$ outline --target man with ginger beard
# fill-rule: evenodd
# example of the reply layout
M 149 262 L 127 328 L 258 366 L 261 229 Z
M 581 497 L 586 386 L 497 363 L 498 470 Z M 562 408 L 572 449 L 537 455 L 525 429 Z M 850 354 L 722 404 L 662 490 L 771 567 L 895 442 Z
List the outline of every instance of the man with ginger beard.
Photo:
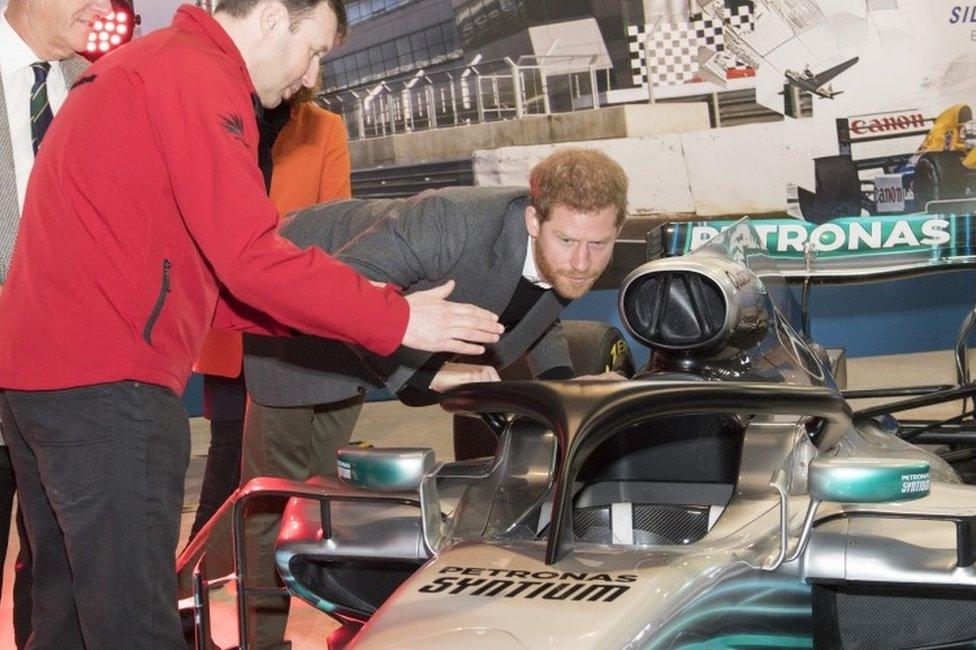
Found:
M 274 420 L 286 413 L 265 413 L 262 407 L 323 410 L 325 406 L 382 385 L 407 404 L 435 402 L 436 394 L 462 383 L 497 379 L 497 372 L 524 354 L 535 377 L 542 379 L 571 379 L 571 362 L 557 317 L 564 307 L 587 293 L 610 263 L 615 239 L 626 215 L 627 177 L 618 164 L 600 151 L 578 148 L 560 148 L 530 171 L 529 188 L 511 187 L 489 188 L 462 187 L 428 191 L 404 200 L 353 200 L 321 204 L 286 216 L 280 233 L 303 249 L 315 246 L 336 256 L 372 279 L 405 287 L 407 294 L 451 279 L 456 283 L 455 296 L 498 313 L 507 332 L 479 358 L 402 351 L 382 360 L 359 351 L 342 353 L 350 348 L 313 337 L 287 339 L 245 336 L 245 370 L 254 407 L 248 418 L 254 430 L 258 419 L 271 418 L 262 428 L 274 438 L 293 430 L 294 422 L 278 430 Z
M 245 336 L 245 374 L 250 397 L 245 423 L 241 484 L 259 475 L 301 480 L 335 472 L 335 451 L 350 440 L 367 390 L 383 386 L 409 405 L 432 404 L 438 393 L 465 382 L 499 380 L 498 372 L 525 354 L 532 376 L 541 379 L 570 379 L 575 375 L 558 317 L 566 304 L 586 294 L 609 264 L 617 234 L 626 215 L 627 177 L 618 164 L 599 151 L 564 147 L 538 164 L 530 173 L 529 187 L 483 188 L 463 187 L 429 191 L 408 199 L 339 201 L 311 207 L 286 216 L 280 233 L 301 248 L 319 247 L 374 280 L 396 284 L 410 293 L 453 279 L 457 298 L 497 313 L 507 332 L 479 358 L 401 351 L 387 359 L 313 336 L 291 339 Z M 249 586 L 275 587 L 273 548 L 278 528 L 278 514 L 263 511 L 248 517 L 245 541 Z M 229 513 L 226 506 L 199 535 L 208 541 L 190 547 L 178 561 L 184 597 L 189 594 L 189 574 L 200 551 L 207 549 L 207 570 L 213 577 L 231 572 Z M 270 647 L 284 635 L 288 598 L 264 597 L 254 606 L 261 619 L 255 630 L 267 638 L 259 647 Z

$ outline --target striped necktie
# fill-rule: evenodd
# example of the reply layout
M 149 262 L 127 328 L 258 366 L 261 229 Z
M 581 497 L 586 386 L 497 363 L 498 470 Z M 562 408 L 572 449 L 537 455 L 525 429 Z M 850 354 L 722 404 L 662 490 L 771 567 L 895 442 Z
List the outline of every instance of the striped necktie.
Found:
M 36 62 L 31 65 L 35 78 L 31 91 L 30 103 L 32 144 L 35 155 L 45 134 L 53 119 L 53 114 L 48 99 L 46 80 L 51 66 L 49 62 Z

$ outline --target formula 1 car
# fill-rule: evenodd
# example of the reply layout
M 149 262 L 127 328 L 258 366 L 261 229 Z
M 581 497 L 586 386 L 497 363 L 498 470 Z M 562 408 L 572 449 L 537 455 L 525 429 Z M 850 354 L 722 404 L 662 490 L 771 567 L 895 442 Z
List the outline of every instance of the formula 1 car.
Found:
M 799 190 L 800 210 L 806 220 L 817 223 L 840 217 L 859 216 L 863 208 L 870 214 L 901 214 L 921 212 L 971 212 L 973 207 L 961 207 L 946 202 L 972 201 L 976 196 L 976 123 L 970 105 L 956 104 L 946 109 L 934 119 L 926 119 L 918 112 L 910 111 L 892 115 L 837 119 L 839 155 L 815 159 L 815 192 Z M 923 135 L 924 139 L 913 153 L 854 158 L 853 147 Z M 859 172 L 877 171 L 871 178 L 862 179 Z M 928 132 L 923 129 L 929 121 L 932 125 Z
M 344 448 L 339 455 L 340 476 L 301 483 L 259 477 L 243 488 L 234 504 L 235 530 L 240 540 L 246 501 L 269 496 L 290 496 L 275 554 L 287 590 L 343 624 L 330 647 L 391 648 L 732 648 L 811 647 L 889 648 L 954 647 L 976 640 L 976 487 L 966 486 L 946 461 L 893 435 L 895 424 L 889 416 L 853 413 L 841 394 L 844 359 L 797 334 L 797 303 L 746 220 L 684 257 L 651 261 L 631 272 L 619 292 L 619 308 L 628 331 L 653 350 L 651 361 L 631 382 L 508 382 L 462 386 L 443 396 L 447 410 L 499 415 L 500 446 L 492 457 L 440 464 L 429 449 Z M 247 598 L 255 591 L 238 579 L 240 627 L 246 632 Z M 206 590 L 199 585 L 198 618 L 206 629 Z M 245 575 L 242 545 L 237 543 L 237 575 Z
M 932 127 L 916 154 L 909 160 L 909 165 L 913 166 L 912 187 L 916 209 L 925 210 L 930 201 L 969 197 L 976 193 L 976 122 L 973 118 L 972 108 L 964 104 L 957 104 L 945 110 L 936 118 Z

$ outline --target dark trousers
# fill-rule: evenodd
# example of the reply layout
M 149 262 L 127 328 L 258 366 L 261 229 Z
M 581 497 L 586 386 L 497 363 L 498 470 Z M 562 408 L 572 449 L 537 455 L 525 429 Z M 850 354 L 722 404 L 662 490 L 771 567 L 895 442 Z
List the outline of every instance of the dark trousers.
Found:
M 53 391 L 4 391 L 0 396 L 0 416 L 16 473 L 19 499 L 33 556 L 33 632 L 27 645 L 28 650 L 185 649 L 176 604 L 176 586 L 173 559 L 178 538 L 184 481 L 189 454 L 188 418 L 179 398 L 169 389 L 137 382 L 126 381 Z
M 32 587 L 31 564 L 31 555 L 23 523 L 22 511 L 18 509 L 16 517 L 16 525 L 18 533 L 19 549 L 16 557 L 13 593 L 13 624 L 15 644 L 18 649 L 24 647 L 31 631 L 31 595 Z M 0 446 L 0 590 L 2 587 L 3 565 L 8 551 L 9 528 L 16 485 L 13 468 L 7 446 Z
M 192 540 L 228 497 L 239 486 L 242 442 L 246 401 L 246 389 L 243 375 L 233 378 L 211 375 L 203 375 L 203 397 L 204 415 L 210 422 L 211 438 L 196 515 L 188 538 Z
M 335 475 L 336 471 L 336 455 L 339 448 L 349 443 L 364 402 L 364 397 L 359 395 L 348 399 L 328 404 L 304 407 L 271 408 L 250 401 L 246 418 L 242 476 L 242 483 L 259 476 L 271 476 L 303 481 L 315 476 Z M 274 546 L 280 530 L 282 503 L 272 507 L 258 502 L 248 518 L 245 528 L 245 552 L 249 561 L 246 579 L 249 586 L 273 588 L 280 584 L 275 562 Z M 269 595 L 251 598 L 250 637 L 257 650 L 290 650 L 291 642 L 284 641 L 290 604 L 290 597 Z

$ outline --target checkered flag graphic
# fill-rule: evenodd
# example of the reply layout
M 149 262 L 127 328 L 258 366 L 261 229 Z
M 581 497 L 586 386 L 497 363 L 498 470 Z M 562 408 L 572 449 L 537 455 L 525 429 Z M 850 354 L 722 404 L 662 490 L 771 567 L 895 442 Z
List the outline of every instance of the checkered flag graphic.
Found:
M 723 16 L 725 24 L 739 33 L 753 33 L 755 26 L 755 15 L 754 2 L 751 0 L 725 0 Z
M 628 38 L 632 73 L 633 85 L 645 88 L 648 86 L 648 73 L 646 55 L 646 41 L 648 30 L 648 25 L 630 25 L 628 28 Z
M 753 0 L 725 0 L 724 11 L 723 15 L 725 27 L 734 31 L 739 34 L 748 34 L 753 32 L 755 28 L 755 13 Z M 730 57 L 735 63 L 726 70 L 742 73 L 750 72 L 752 70 L 747 64 L 735 57 Z
M 650 82 L 656 86 L 670 86 L 697 80 L 699 73 L 697 58 L 700 48 L 707 48 L 716 52 L 725 52 L 724 28 L 728 27 L 740 33 L 753 32 L 755 12 L 753 0 L 725 0 L 722 21 L 700 12 L 692 14 L 687 21 L 677 21 L 663 22 L 656 25 L 628 25 L 628 37 L 634 86 L 646 88 Z M 728 53 L 727 73 L 746 72 L 750 70 L 745 64 Z
M 698 74 L 698 65 L 696 60 L 698 49 L 695 24 L 688 21 L 675 21 L 677 22 L 660 23 L 646 38 L 646 52 L 649 81 L 656 86 L 671 86 L 691 81 Z
M 724 51 L 724 38 L 722 21 L 717 20 L 701 13 L 691 14 L 691 21 L 694 26 L 696 42 L 699 47 L 703 46 L 716 51 Z

